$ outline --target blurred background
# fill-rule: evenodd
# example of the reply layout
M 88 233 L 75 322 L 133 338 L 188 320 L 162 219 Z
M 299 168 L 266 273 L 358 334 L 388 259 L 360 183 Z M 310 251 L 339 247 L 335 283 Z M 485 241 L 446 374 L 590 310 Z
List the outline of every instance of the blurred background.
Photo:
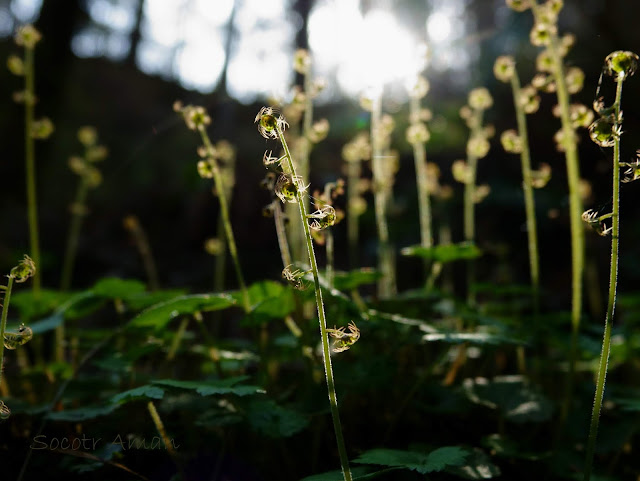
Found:
M 215 259 L 204 251 L 204 241 L 215 234 L 219 207 L 208 179 L 201 179 L 196 172 L 198 137 L 171 108 L 175 100 L 206 106 L 213 120 L 208 132 L 214 142 L 226 138 L 237 150 L 236 182 L 232 203 L 232 221 L 247 281 L 279 277 L 282 268 L 272 220 L 261 215 L 271 197 L 258 186 L 265 173 L 260 157 L 268 146 L 252 123 L 261 105 L 290 101 L 292 87 L 302 79 L 291 68 L 294 50 L 307 47 L 313 56 L 313 77 L 323 77 L 328 85 L 315 102 L 315 118 L 328 118 L 331 132 L 311 153 L 311 191 L 344 176 L 341 148 L 359 132 L 369 129 L 369 114 L 361 109 L 358 98 L 374 81 L 384 83 L 383 110 L 397 121 L 392 146 L 401 153 L 389 229 L 397 249 L 420 242 L 412 149 L 405 138 L 409 107 L 403 81 L 420 68 L 432 86 L 422 104 L 433 112 L 426 158 L 441 168 L 441 183 L 453 185 L 454 197 L 447 205 L 435 204 L 435 224 L 449 223 L 454 243 L 462 240 L 462 187 L 451 176 L 451 162 L 464 156 L 468 130 L 458 114 L 472 88 L 486 85 L 495 99 L 485 118 L 497 128 L 489 155 L 479 162 L 478 183 L 491 186 L 490 196 L 476 207 L 478 243 L 485 253 L 479 264 L 478 280 L 502 283 L 528 283 L 529 273 L 519 157 L 503 152 L 498 134 L 516 126 L 510 87 L 495 80 L 492 71 L 496 56 L 514 54 L 523 85 L 533 77 L 538 49 L 530 45 L 531 12 L 516 13 L 497 0 L 0 0 L 0 58 L 21 53 L 11 37 L 18 26 L 32 21 L 44 36 L 36 48 L 36 116 L 50 116 L 56 132 L 36 147 L 37 158 L 43 285 L 57 288 L 77 177 L 66 166 L 69 156 L 83 153 L 76 133 L 81 126 L 94 125 L 110 154 L 100 167 L 104 182 L 89 195 L 74 277 L 74 288 L 86 287 L 104 275 L 144 278 L 143 264 L 122 220 L 129 215 L 137 216 L 150 241 L 162 285 L 187 287 L 195 291 L 211 290 Z M 545 161 L 553 168 L 551 183 L 536 193 L 541 254 L 541 273 L 547 305 L 568 309 L 570 290 L 570 250 L 567 188 L 564 155 L 556 151 L 553 136 L 561 124 L 551 113 L 556 97 L 545 93 L 539 113 L 528 117 L 534 167 Z M 566 0 L 560 16 L 560 33 L 574 33 L 577 40 L 565 63 L 582 68 L 586 75 L 584 90 L 572 99 L 591 107 L 605 56 L 618 48 L 640 52 L 640 4 L 626 0 Z M 12 92 L 23 89 L 22 79 L 0 69 L 0 130 L 2 137 L 0 164 L 0 272 L 6 272 L 29 249 L 24 177 L 23 106 L 12 102 Z M 633 290 L 640 278 L 639 188 L 632 182 L 622 188 L 621 292 Z M 584 207 L 609 210 L 611 194 L 611 150 L 596 147 L 583 129 L 580 147 L 581 174 L 592 185 Z M 640 78 L 631 78 L 625 85 L 622 161 L 633 161 L 640 143 Z M 587 232 L 587 247 L 594 281 L 605 291 L 610 240 Z M 368 210 L 361 218 L 361 266 L 376 266 L 375 221 L 370 197 Z M 418 262 L 398 258 L 399 290 L 419 286 L 423 275 Z M 347 269 L 346 224 L 335 226 L 337 268 Z M 603 92 L 612 103 L 612 81 L 604 79 Z M 228 288 L 236 287 L 229 268 Z M 428 57 L 417 46 L 427 44 Z

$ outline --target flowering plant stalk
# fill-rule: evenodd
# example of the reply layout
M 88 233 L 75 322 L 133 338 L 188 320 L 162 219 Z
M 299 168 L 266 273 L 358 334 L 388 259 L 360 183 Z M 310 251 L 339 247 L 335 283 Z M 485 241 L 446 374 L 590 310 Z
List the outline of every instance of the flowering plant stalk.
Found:
M 325 375 L 329 396 L 331 413 L 344 480 L 348 481 L 352 480 L 339 414 L 331 361 L 331 354 L 322 293 L 320 285 L 318 268 L 315 255 L 309 222 L 309 218 L 316 227 L 333 225 L 335 221 L 335 210 L 333 214 L 328 209 L 323 217 L 321 213 L 307 214 L 304 197 L 306 187 L 301 177 L 297 176 L 294 163 L 284 135 L 284 130 L 288 124 L 283 116 L 276 114 L 271 107 L 263 107 L 256 116 L 255 121 L 262 136 L 268 139 L 279 140 L 284 151 L 284 155 L 275 161 L 281 166 L 283 171 L 276 185 L 276 193 L 281 200 L 291 203 L 297 203 L 300 211 L 300 216 L 304 229 L 308 257 L 314 284 L 315 296 L 319 322 Z M 299 275 L 293 275 L 294 281 L 302 281 Z
M 207 133 L 206 128 L 211 122 L 211 118 L 203 107 L 190 105 L 184 106 L 179 102 L 175 102 L 174 111 L 181 113 L 189 129 L 198 131 L 204 145 L 197 150 L 202 159 L 198 163 L 198 172 L 202 178 L 213 178 L 220 205 L 220 211 L 230 254 L 232 258 L 243 301 L 244 312 L 250 312 L 250 302 L 248 292 L 240 264 L 228 208 L 226 190 L 224 180 L 218 164 L 221 159 L 220 154 L 213 145 Z
M 38 120 L 34 120 L 34 112 L 37 99 L 35 93 L 35 66 L 34 57 L 35 47 L 42 37 L 40 33 L 33 25 L 27 24 L 18 29 L 15 36 L 15 43 L 24 48 L 24 57 L 10 56 L 7 63 L 10 71 L 15 75 L 25 77 L 25 90 L 14 93 L 14 100 L 19 103 L 23 103 L 25 110 L 25 165 L 27 204 L 30 244 L 30 255 L 36 265 L 40 265 L 40 253 L 37 200 L 35 152 L 35 139 L 47 139 L 54 130 L 51 120 L 45 117 Z M 41 285 L 39 273 L 35 273 L 32 285 L 34 295 L 39 295 Z
M 605 109 L 601 99 L 597 99 L 595 104 L 600 116 L 589 128 L 592 140 L 602 147 L 613 147 L 613 184 L 612 213 L 600 216 L 592 210 L 584 212 L 582 218 L 602 235 L 611 234 L 611 255 L 609 292 L 601 354 L 599 365 L 585 461 L 584 481 L 590 481 L 605 383 L 610 350 L 612 325 L 616 299 L 618 267 L 619 233 L 620 223 L 619 214 L 620 194 L 620 165 L 630 168 L 626 173 L 631 176 L 622 180 L 627 182 L 639 178 L 640 163 L 628 164 L 620 164 L 620 141 L 622 117 L 621 106 L 622 86 L 624 81 L 637 70 L 639 57 L 635 53 L 626 51 L 616 51 L 607 56 L 605 63 L 605 72 L 614 77 L 617 84 L 615 101 L 612 108 Z M 604 228 L 604 221 L 611 218 L 610 228 Z
M 452 167 L 454 178 L 465 184 L 464 197 L 464 239 L 468 242 L 475 242 L 475 204 L 480 202 L 489 192 L 488 186 L 476 186 L 478 160 L 484 157 L 488 154 L 490 147 L 488 139 L 492 134 L 492 128 L 483 126 L 483 118 L 485 110 L 492 106 L 493 100 L 488 90 L 483 87 L 472 89 L 468 97 L 468 104 L 463 107 L 460 112 L 461 117 L 465 120 L 471 132 L 466 148 L 467 161 L 456 161 Z M 475 302 L 473 287 L 475 280 L 475 264 L 471 260 L 467 266 L 467 274 L 468 300 L 471 305 Z

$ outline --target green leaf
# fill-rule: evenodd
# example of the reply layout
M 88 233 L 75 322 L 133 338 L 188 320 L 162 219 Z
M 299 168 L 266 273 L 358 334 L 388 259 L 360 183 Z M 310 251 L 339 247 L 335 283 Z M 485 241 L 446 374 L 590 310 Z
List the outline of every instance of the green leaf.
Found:
M 362 464 L 373 464 L 407 469 L 416 471 L 422 474 L 433 472 L 441 471 L 448 467 L 464 465 L 465 461 L 469 454 L 468 450 L 458 447 L 443 447 L 426 454 L 417 452 L 388 449 L 376 449 L 368 451 L 359 456 L 354 462 Z
M 200 294 L 196 295 L 190 295 L 180 296 L 170 300 L 153 306 L 147 309 L 131 320 L 129 324 L 130 327 L 153 327 L 157 329 L 164 328 L 172 319 L 181 315 L 191 314 L 198 311 L 212 311 L 225 309 L 235 304 L 235 302 L 231 296 L 224 294 Z
M 113 396 L 110 401 L 116 405 L 140 399 L 161 399 L 164 397 L 165 391 L 158 387 L 150 385 L 144 385 L 139 387 L 119 393 Z
M 184 381 L 169 379 L 152 381 L 156 384 L 163 386 L 190 390 L 194 390 L 200 395 L 205 396 L 231 394 L 242 396 L 265 393 L 265 391 L 257 386 L 245 385 L 235 386 L 237 383 L 246 379 L 244 376 L 221 380 L 209 381 Z
M 265 281 L 254 284 L 249 288 L 249 296 L 252 309 L 246 319 L 245 323 L 251 325 L 259 325 L 274 319 L 281 319 L 295 310 L 295 302 L 292 287 L 272 281 Z
M 130 280 L 113 277 L 108 277 L 100 280 L 90 289 L 96 296 L 111 299 L 121 299 L 126 300 L 131 296 L 145 291 L 146 287 L 145 284 L 137 280 Z
M 405 256 L 413 256 L 431 260 L 443 263 L 466 259 L 472 259 L 482 256 L 482 251 L 476 245 L 470 242 L 462 242 L 464 243 L 454 244 L 440 245 L 428 248 L 419 245 L 407 247 L 402 249 L 401 254 Z
M 177 297 L 186 295 L 188 293 L 183 289 L 171 289 L 169 290 L 165 290 L 149 292 L 135 292 L 126 297 L 126 304 L 131 310 L 138 311 L 152 306 L 159 303 L 166 302 Z
M 76 422 L 83 421 L 111 414 L 113 412 L 119 407 L 117 404 L 107 404 L 109 405 L 97 406 L 92 406 L 81 408 L 49 413 L 46 417 L 51 420 Z
M 278 405 L 274 400 L 255 400 L 251 402 L 248 409 L 247 418 L 248 422 L 255 431 L 272 438 L 289 437 L 306 428 L 309 423 L 309 419 L 305 416 L 297 411 Z
M 36 319 L 49 313 L 71 297 L 69 293 L 64 293 L 48 289 L 41 289 L 38 299 L 34 298 L 33 290 L 29 289 L 27 290 L 20 290 L 12 294 L 11 301 L 11 306 L 16 308 L 19 312 L 22 321 L 27 322 L 32 319 Z
M 361 285 L 372 284 L 376 282 L 383 275 L 379 272 L 370 268 L 362 268 L 346 272 L 336 272 L 334 276 L 334 287 L 341 291 L 348 291 L 356 288 Z

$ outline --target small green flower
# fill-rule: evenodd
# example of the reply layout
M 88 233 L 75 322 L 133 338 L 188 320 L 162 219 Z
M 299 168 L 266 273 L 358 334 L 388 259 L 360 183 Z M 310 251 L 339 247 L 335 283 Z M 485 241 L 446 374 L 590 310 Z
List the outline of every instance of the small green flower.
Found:
M 506 152 L 516 154 L 523 152 L 523 144 L 522 139 L 515 130 L 511 129 L 510 130 L 504 131 L 501 135 L 500 140 L 503 147 Z
M 5 420 L 9 418 L 11 414 L 11 410 L 10 409 L 4 402 L 0 400 L 0 420 Z
M 87 147 L 94 146 L 97 141 L 97 132 L 95 128 L 91 126 L 82 126 L 78 131 L 77 135 L 78 139 L 83 146 Z
M 319 209 L 312 213 L 307 215 L 307 218 L 313 219 L 309 226 L 312 229 L 318 231 L 323 230 L 334 225 L 336 221 L 336 212 L 333 206 L 327 204 L 323 206 Z
M 495 61 L 493 70 L 495 77 L 499 80 L 503 82 L 509 82 L 513 76 L 515 72 L 515 60 L 510 56 L 499 56 Z
M 31 128 L 31 136 L 36 139 L 45 139 L 49 137 L 53 133 L 54 129 L 54 124 L 48 117 L 44 117 L 41 119 L 33 121 Z
M 580 92 L 583 88 L 585 76 L 584 72 L 578 67 L 571 67 L 566 70 L 565 78 L 568 92 L 572 94 Z
M 531 8 L 532 5 L 531 0 L 506 0 L 506 2 L 507 6 L 515 11 L 521 12 Z
M 612 147 L 621 134 L 621 126 L 616 127 L 608 118 L 601 117 L 592 123 L 589 127 L 589 133 L 591 140 L 601 147 Z
M 36 271 L 36 267 L 34 262 L 28 255 L 24 255 L 24 259 L 19 262 L 17 266 L 13 267 L 10 272 L 9 277 L 13 278 L 17 283 L 23 283 L 31 277 L 35 275 Z
M 530 33 L 530 41 L 533 45 L 538 46 L 547 46 L 551 43 L 551 39 L 553 35 L 557 32 L 557 28 L 555 24 L 551 23 L 537 21 L 534 25 Z
M 623 81 L 634 74 L 638 67 L 639 56 L 631 51 L 615 51 L 608 55 L 605 60 L 605 73 L 613 77 L 617 77 L 617 81 Z
M 308 186 L 303 186 L 300 176 L 293 177 L 291 174 L 282 173 L 276 182 L 274 189 L 275 193 L 282 202 L 294 203 L 297 202 L 297 196 L 298 192 L 302 193 L 305 192 Z
M 407 140 L 411 145 L 418 144 L 423 144 L 427 142 L 430 138 L 430 133 L 426 125 L 422 122 L 418 122 L 411 125 L 407 128 L 406 135 Z
M 535 113 L 539 108 L 540 102 L 540 98 L 535 87 L 531 86 L 526 86 L 521 88 L 518 96 L 518 102 L 523 109 L 527 114 Z
M 282 272 L 282 277 L 286 280 L 297 290 L 304 290 L 308 288 L 310 284 L 304 277 L 308 274 L 312 272 L 311 270 L 305 271 L 298 269 L 292 269 L 292 264 L 284 268 Z
M 24 76 L 25 73 L 24 68 L 24 64 L 23 60 L 19 57 L 15 55 L 10 55 L 7 59 L 7 67 L 9 71 L 13 74 L 17 76 Z
M 487 89 L 483 87 L 479 87 L 470 91 L 468 98 L 468 103 L 471 108 L 478 110 L 485 110 L 489 108 L 493 105 L 493 100 L 491 95 Z
M 430 86 L 429 82 L 424 76 L 418 75 L 407 85 L 410 97 L 420 99 L 426 96 L 429 90 Z
M 262 136 L 268 139 L 270 138 L 277 139 L 278 137 L 278 129 L 282 132 L 288 127 L 288 124 L 282 115 L 280 115 L 271 107 L 262 107 L 253 122 L 258 124 L 258 130 Z
M 294 54 L 293 67 L 296 72 L 302 74 L 306 74 L 310 71 L 311 65 L 311 58 L 309 52 L 305 49 L 298 49 Z
M 38 30 L 31 24 L 28 24 L 21 27 L 19 27 L 15 35 L 15 43 L 20 46 L 23 46 L 27 49 L 33 49 L 37 43 L 41 40 L 42 36 Z
M 475 156 L 477 158 L 481 158 L 485 157 L 488 153 L 490 149 L 490 144 L 488 140 L 483 136 L 476 136 L 469 139 L 467 143 L 467 155 L 471 156 Z

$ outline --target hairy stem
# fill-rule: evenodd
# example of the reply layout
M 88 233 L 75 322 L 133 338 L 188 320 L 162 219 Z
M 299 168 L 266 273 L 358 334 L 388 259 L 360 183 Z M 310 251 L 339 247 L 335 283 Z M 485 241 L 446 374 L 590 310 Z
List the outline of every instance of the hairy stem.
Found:
M 612 325 L 616 298 L 618 271 L 619 225 L 619 205 L 620 167 L 619 163 L 620 149 L 620 141 L 617 135 L 614 140 L 613 153 L 613 182 L 611 246 L 610 280 L 608 300 L 601 354 L 598 372 L 586 454 L 584 481 L 589 481 L 591 475 L 603 396 L 604 392 L 610 349 Z M 618 131 L 619 125 L 623 79 L 618 78 L 615 103 L 615 116 L 614 131 Z
M 307 213 L 303 194 L 299 188 L 296 194 L 302 223 L 304 228 L 308 256 L 314 281 L 315 294 L 320 328 L 324 367 L 330 403 L 330 407 L 344 480 L 348 481 L 352 480 L 339 414 L 331 361 L 331 356 L 324 307 L 317 266 L 310 229 L 307 219 Z M 277 132 L 285 153 L 292 178 L 296 178 L 295 166 L 281 128 L 277 126 Z

